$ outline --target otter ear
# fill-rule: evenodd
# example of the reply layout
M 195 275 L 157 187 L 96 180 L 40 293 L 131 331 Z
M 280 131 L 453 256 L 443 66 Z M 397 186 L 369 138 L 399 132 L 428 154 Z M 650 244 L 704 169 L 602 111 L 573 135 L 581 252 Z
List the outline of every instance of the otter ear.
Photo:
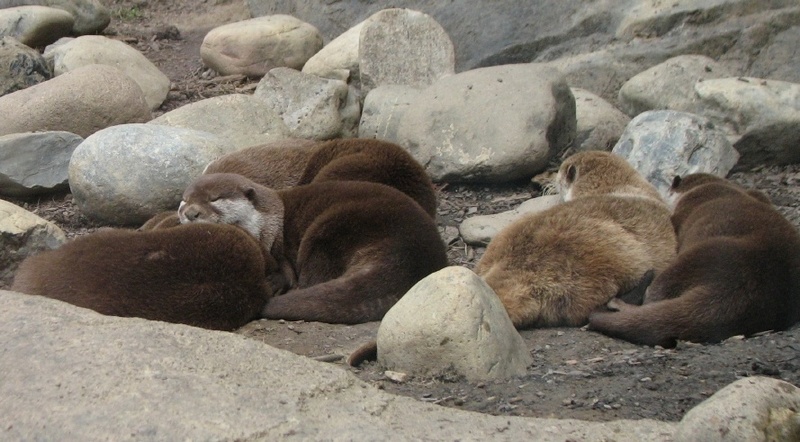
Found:
M 256 196 L 256 190 L 252 187 L 246 187 L 244 190 L 244 194 L 248 200 L 253 201 L 255 200 Z
M 574 165 L 570 165 L 567 169 L 566 174 L 566 181 L 569 185 L 575 181 L 577 173 L 577 169 Z
M 673 190 L 679 187 L 682 181 L 682 179 L 680 175 L 676 175 L 673 180 L 671 187 Z

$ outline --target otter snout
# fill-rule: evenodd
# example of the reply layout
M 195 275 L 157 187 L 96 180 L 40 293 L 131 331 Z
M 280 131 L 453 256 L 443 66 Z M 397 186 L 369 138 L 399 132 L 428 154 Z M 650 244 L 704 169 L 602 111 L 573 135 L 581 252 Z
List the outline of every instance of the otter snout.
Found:
M 209 217 L 209 213 L 200 206 L 193 204 L 188 204 L 184 201 L 182 201 L 179 207 L 178 212 L 179 217 L 182 224 L 207 220 Z

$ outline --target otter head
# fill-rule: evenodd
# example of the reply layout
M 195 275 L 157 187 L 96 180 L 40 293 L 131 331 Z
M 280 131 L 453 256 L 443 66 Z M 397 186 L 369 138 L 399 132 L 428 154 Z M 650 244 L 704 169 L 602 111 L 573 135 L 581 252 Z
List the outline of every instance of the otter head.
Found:
M 221 223 L 236 225 L 251 233 L 257 239 L 262 240 L 263 229 L 266 222 L 266 214 L 258 210 L 259 202 L 259 195 L 256 184 L 242 176 L 234 174 L 207 174 L 201 176 L 188 186 L 183 195 L 183 199 L 178 210 L 179 219 L 182 224 L 193 222 Z
M 662 201 L 658 191 L 651 185 L 623 158 L 609 152 L 601 151 L 588 151 L 575 154 L 565 159 L 558 171 L 556 182 L 563 200 L 568 201 L 584 196 L 593 195 L 610 195 L 650 198 Z

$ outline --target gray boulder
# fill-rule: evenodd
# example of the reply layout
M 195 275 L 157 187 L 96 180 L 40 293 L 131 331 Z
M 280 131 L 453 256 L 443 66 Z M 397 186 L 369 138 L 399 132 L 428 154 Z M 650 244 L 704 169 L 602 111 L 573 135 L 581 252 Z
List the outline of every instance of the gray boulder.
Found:
M 358 87 L 360 86 L 359 56 L 359 43 L 361 31 L 370 18 L 368 18 L 349 29 L 331 41 L 309 59 L 303 67 L 302 72 L 315 75 L 320 77 L 341 80 Z
M 186 128 L 213 133 L 226 140 L 229 150 L 235 150 L 253 145 L 262 144 L 290 137 L 290 131 L 280 114 L 274 111 L 263 99 L 243 94 L 231 94 L 206 99 L 186 105 L 164 114 L 150 122 L 150 124 Z
M 702 441 L 706 442 L 759 441 L 796 441 L 800 439 L 800 388 L 781 380 L 763 377 L 746 377 L 738 380 L 722 389 L 689 411 L 680 422 L 673 439 L 678 442 Z
M 83 137 L 67 132 L 38 132 L 34 133 L 23 133 L 0 136 L 0 196 L 26 197 L 59 191 L 67 190 L 68 182 L 68 168 L 71 156 L 76 146 L 83 141 Z
M 607 151 L 611 150 L 630 121 L 629 117 L 613 105 L 602 98 L 586 90 L 579 88 L 570 88 L 575 99 L 577 124 L 576 131 L 576 136 L 573 146 L 576 151 L 597 150 Z
M 157 213 L 166 210 L 177 209 L 183 192 L 190 182 L 199 175 L 209 162 L 226 152 L 226 141 L 212 134 L 195 130 L 148 124 L 127 124 L 114 126 L 100 131 L 87 138 L 74 151 L 69 167 L 69 182 L 75 203 L 86 216 L 102 222 L 117 225 L 139 225 Z
M 409 290 L 385 315 L 378 330 L 378 362 L 390 370 L 403 372 L 414 375 L 431 375 L 444 373 L 450 370 L 471 380 L 500 379 L 524 375 L 532 360 L 525 343 L 512 324 L 504 307 L 492 289 L 470 270 L 459 266 L 448 267 L 426 277 Z
M 74 22 L 72 32 L 79 35 L 98 33 L 106 28 L 110 22 L 110 11 L 98 0 L 0 0 L 0 8 L 6 8 L 15 6 L 32 5 L 46 6 L 61 9 L 70 13 L 74 17 Z
M 0 336 L 5 337 L 0 362 L 3 380 L 0 384 L 0 415 L 13 424 L 4 426 L 4 437 L 11 440 L 320 440 L 324 439 L 359 440 L 484 440 L 499 438 L 551 442 L 570 440 L 633 440 L 645 442 L 662 441 L 674 432 L 676 424 L 645 419 L 602 422 L 483 415 L 425 403 L 410 398 L 391 395 L 361 381 L 343 369 L 286 352 L 236 334 L 141 319 L 109 317 L 46 298 L 0 291 Z
M 27 257 L 39 251 L 55 249 L 66 241 L 66 237 L 63 231 L 57 226 L 33 214 L 18 206 L 0 199 L 0 281 L 8 286 L 19 263 Z
M 272 15 L 232 23 L 212 29 L 205 37 L 200 49 L 201 57 L 206 65 L 223 75 L 240 74 L 259 78 L 275 67 L 288 67 L 299 70 L 323 45 L 322 37 L 314 26 L 287 15 Z
M 73 26 L 74 20 L 73 16 L 64 10 L 40 6 L 20 6 L 0 10 L 0 36 L 10 36 L 31 47 L 43 46 L 51 43 L 62 37 L 70 34 Z
M 320 78 L 310 74 L 306 74 L 290 68 L 275 68 L 260 80 L 253 95 L 266 103 L 269 108 L 281 117 L 288 128 L 291 137 L 309 139 L 327 139 L 341 137 L 353 137 L 357 132 L 359 109 L 358 100 L 348 100 L 349 89 L 345 81 Z
M 761 164 L 787 164 L 800 162 L 800 151 L 797 147 L 800 139 L 800 84 L 745 77 L 738 77 L 703 81 L 695 84 L 695 90 L 699 104 L 699 112 L 733 137 L 735 147 L 741 155 L 737 169 L 745 169 Z
M 566 147 L 575 138 L 576 122 L 574 97 L 559 72 L 537 64 L 519 64 L 478 69 L 443 78 L 421 92 L 404 113 L 398 129 L 398 144 L 406 147 L 436 181 L 487 182 L 504 182 L 532 176 L 544 169 L 553 154 Z
M 152 117 L 141 89 L 137 84 L 120 70 L 114 67 L 101 65 L 90 65 L 72 71 L 36 85 L 0 97 L 0 113 L 3 117 L 0 121 L 0 135 L 24 132 L 47 131 L 65 131 L 86 137 L 100 129 L 118 124 L 144 122 Z
M 392 85 L 375 87 L 366 95 L 359 125 L 358 137 L 363 138 L 374 138 L 388 140 L 398 140 L 398 129 L 403 115 L 413 102 L 420 95 L 421 91 L 410 86 Z
M 426 87 L 443 77 L 454 73 L 454 49 L 453 44 L 446 32 L 433 18 L 421 12 L 405 9 L 388 9 L 379 12 L 369 18 L 361 30 L 358 49 L 360 80 L 360 86 L 363 94 L 367 94 L 373 88 L 383 85 L 406 85 L 419 88 Z
M 800 57 L 797 56 L 797 44 L 800 39 L 800 26 L 796 25 L 776 34 L 770 38 L 766 46 L 758 52 L 756 57 L 751 66 L 748 74 L 754 77 L 776 79 L 796 83 L 800 83 Z
M 629 115 L 634 116 L 648 110 L 665 109 L 688 112 L 697 112 L 694 88 L 695 83 L 711 79 L 729 77 L 734 74 L 723 65 L 708 57 L 700 55 L 684 55 L 671 58 L 638 74 L 626 82 L 619 91 L 619 100 L 621 109 Z
M 38 84 L 51 78 L 52 73 L 41 54 L 37 51 L 23 44 L 11 37 L 0 37 L 0 96 Z
M 164 74 L 140 52 L 129 45 L 117 40 L 97 35 L 87 35 L 76 38 L 60 40 L 45 49 L 44 56 L 52 68 L 54 75 L 60 75 L 86 65 L 99 64 L 117 67 L 134 80 L 144 93 L 144 97 L 151 110 L 155 110 L 163 103 L 170 89 L 170 79 Z
M 627 127 L 612 152 L 627 159 L 629 163 L 663 194 L 667 195 L 675 176 L 693 173 L 709 173 L 725 177 L 740 157 L 721 131 L 717 130 L 711 121 L 703 117 L 688 113 L 664 110 L 645 112 L 634 118 Z

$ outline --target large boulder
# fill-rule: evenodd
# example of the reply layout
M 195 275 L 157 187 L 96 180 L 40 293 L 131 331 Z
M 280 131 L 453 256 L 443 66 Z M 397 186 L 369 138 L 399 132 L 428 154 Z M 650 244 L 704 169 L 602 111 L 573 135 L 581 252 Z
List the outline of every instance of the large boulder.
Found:
M 90 65 L 72 71 L 31 87 L 0 97 L 0 113 L 3 117 L 0 121 L 0 135 L 24 132 L 47 131 L 65 131 L 86 137 L 101 129 L 118 124 L 144 122 L 151 118 L 151 113 L 140 87 L 129 77 L 117 68 L 103 65 Z
M 62 37 L 70 34 L 73 26 L 74 20 L 73 16 L 64 10 L 40 6 L 20 6 L 0 10 L 0 36 L 10 36 L 31 47 L 47 45 Z
M 532 176 L 543 170 L 553 155 L 566 147 L 575 138 L 576 124 L 575 101 L 570 89 L 559 72 L 537 64 L 519 64 L 477 69 L 443 78 L 421 92 L 404 113 L 398 129 L 398 144 L 406 147 L 436 181 L 487 182 L 504 182 Z
M 128 124 L 114 126 L 98 132 L 89 137 L 74 150 L 69 167 L 69 182 L 75 203 L 84 214 L 95 220 L 116 225 L 139 225 L 157 213 L 166 210 L 177 210 L 183 192 L 190 182 L 198 176 L 209 162 L 227 151 L 226 140 L 209 133 L 199 131 L 152 124 Z

